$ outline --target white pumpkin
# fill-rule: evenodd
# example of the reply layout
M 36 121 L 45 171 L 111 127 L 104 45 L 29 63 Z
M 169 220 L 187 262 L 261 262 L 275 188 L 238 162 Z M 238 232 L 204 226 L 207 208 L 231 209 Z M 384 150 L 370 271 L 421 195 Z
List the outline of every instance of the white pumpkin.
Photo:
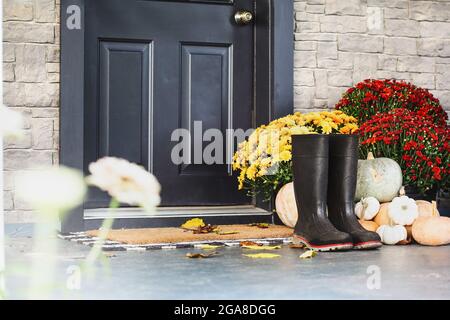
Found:
M 407 231 L 405 227 L 401 225 L 397 225 L 393 226 L 389 225 L 383 225 L 378 228 L 376 232 L 377 232 L 381 239 L 382 243 L 389 245 L 394 245 L 402 241 L 408 240 L 407 239 Z
M 380 204 L 378 200 L 374 197 L 368 197 L 360 200 L 355 206 L 355 212 L 359 219 L 364 220 L 371 220 L 376 216 L 380 209 Z
M 393 223 L 400 225 L 411 225 L 419 215 L 418 207 L 414 199 L 410 198 L 406 196 L 401 196 L 393 199 L 391 203 L 389 203 L 388 208 L 388 214 Z
M 398 193 L 402 185 L 402 172 L 400 167 L 396 161 L 388 158 L 374 158 L 370 152 L 366 160 L 359 160 L 358 165 L 357 182 L 355 198 L 357 201 L 367 197 L 375 197 L 380 202 L 388 202 L 398 195 Z
M 276 211 L 280 219 L 285 225 L 289 227 L 294 228 L 297 222 L 298 218 L 298 214 L 295 196 L 293 183 L 291 182 L 282 187 L 277 194 L 275 201 Z

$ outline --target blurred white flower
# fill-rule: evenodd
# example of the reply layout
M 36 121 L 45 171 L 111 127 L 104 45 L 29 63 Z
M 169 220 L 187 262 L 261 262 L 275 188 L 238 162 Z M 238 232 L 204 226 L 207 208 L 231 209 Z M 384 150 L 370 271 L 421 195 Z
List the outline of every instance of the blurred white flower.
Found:
M 74 169 L 72 169 L 62 166 L 35 171 L 29 171 L 18 176 L 17 183 L 17 192 L 19 197 L 31 204 L 33 208 L 43 213 L 63 213 L 78 206 L 83 202 L 87 189 L 82 173 Z
M 0 106 L 0 132 L 3 136 L 8 137 L 21 137 L 22 135 L 23 120 L 21 114 L 11 109 L 4 106 Z
M 161 187 L 156 178 L 142 167 L 126 160 L 112 157 L 105 157 L 89 165 L 89 170 L 91 174 L 87 179 L 89 184 L 97 187 L 106 192 L 117 201 L 131 205 L 137 205 L 142 207 L 149 211 L 153 211 L 160 203 L 160 193 Z

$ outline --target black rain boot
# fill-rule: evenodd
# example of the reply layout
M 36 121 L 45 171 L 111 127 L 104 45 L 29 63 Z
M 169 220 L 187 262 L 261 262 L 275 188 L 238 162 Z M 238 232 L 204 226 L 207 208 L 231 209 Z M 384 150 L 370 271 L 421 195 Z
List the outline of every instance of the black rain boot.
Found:
M 294 243 L 301 243 L 312 249 L 319 251 L 346 250 L 353 248 L 351 235 L 337 230 L 327 218 L 326 208 L 328 177 L 328 167 L 329 139 L 328 135 L 314 134 L 309 135 L 292 135 L 292 161 L 294 182 L 294 187 L 299 216 L 294 232 L 293 239 Z
M 377 233 L 368 231 L 361 226 L 357 219 L 354 209 L 354 200 L 357 178 L 358 150 L 358 135 L 331 134 L 329 144 L 329 166 L 328 189 L 328 217 L 337 229 L 350 234 L 353 240 L 354 249 L 368 249 L 377 248 L 382 245 L 379 235 Z

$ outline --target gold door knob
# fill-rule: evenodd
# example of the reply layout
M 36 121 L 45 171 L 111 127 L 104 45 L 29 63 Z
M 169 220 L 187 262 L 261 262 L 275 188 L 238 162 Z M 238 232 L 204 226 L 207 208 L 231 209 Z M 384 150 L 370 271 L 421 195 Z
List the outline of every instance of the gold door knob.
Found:
M 237 11 L 234 16 L 236 23 L 242 25 L 247 24 L 251 22 L 253 18 L 253 14 L 251 12 L 247 11 Z

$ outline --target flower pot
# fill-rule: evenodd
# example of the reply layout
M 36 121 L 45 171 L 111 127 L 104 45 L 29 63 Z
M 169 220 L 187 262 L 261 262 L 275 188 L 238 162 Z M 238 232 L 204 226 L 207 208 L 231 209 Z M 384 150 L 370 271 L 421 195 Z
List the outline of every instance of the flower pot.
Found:
M 436 191 L 437 190 L 433 189 L 430 190 L 425 193 L 421 193 L 416 187 L 412 186 L 405 186 L 405 195 L 416 200 L 422 200 L 431 201 L 429 202 L 436 200 Z
M 442 216 L 450 217 L 450 191 L 445 192 L 444 190 L 439 190 L 436 200 L 437 202 L 437 207 L 440 214 Z

